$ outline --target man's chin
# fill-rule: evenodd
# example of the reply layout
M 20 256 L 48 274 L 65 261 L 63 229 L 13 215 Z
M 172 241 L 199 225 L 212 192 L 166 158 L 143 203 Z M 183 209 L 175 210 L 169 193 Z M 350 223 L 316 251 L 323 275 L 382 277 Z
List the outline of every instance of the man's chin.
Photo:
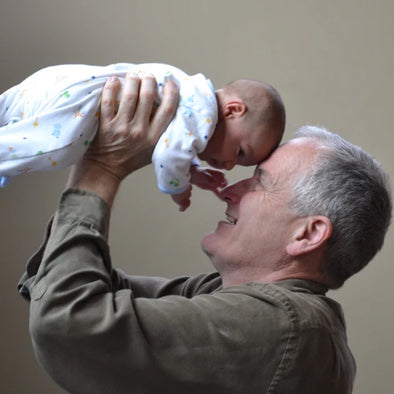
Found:
M 214 232 L 210 232 L 203 237 L 200 244 L 202 251 L 210 258 L 211 258 L 213 254 L 212 247 L 214 244 L 213 238 L 214 236 Z

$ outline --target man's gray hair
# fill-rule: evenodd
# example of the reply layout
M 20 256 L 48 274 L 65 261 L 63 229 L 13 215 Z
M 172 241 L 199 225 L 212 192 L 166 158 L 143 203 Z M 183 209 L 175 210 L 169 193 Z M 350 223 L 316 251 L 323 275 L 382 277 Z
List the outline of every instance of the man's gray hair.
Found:
M 331 288 L 339 288 L 347 278 L 359 271 L 369 262 L 382 247 L 386 233 L 391 221 L 392 202 L 391 197 L 391 189 L 388 177 L 380 165 L 374 158 L 359 147 L 352 144 L 341 137 L 322 128 L 313 126 L 303 126 L 296 133 L 296 138 L 304 137 L 314 139 L 321 148 L 311 169 L 308 173 L 295 181 L 294 188 L 294 197 L 289 206 L 299 216 L 324 215 L 331 220 L 333 228 L 332 236 L 328 239 L 323 270 Z

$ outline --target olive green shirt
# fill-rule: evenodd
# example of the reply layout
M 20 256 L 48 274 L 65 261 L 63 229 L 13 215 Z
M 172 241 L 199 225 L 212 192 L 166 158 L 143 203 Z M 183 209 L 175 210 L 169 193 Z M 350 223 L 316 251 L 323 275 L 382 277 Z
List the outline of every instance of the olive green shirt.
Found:
M 252 283 L 222 289 L 220 276 L 216 273 L 168 280 L 163 278 L 130 276 L 112 268 L 108 244 L 109 210 L 104 201 L 93 193 L 70 189 L 63 194 L 59 204 L 57 224 L 51 236 L 49 224 L 43 245 L 28 263 L 26 271 L 19 283 L 19 290 L 30 302 L 30 330 L 35 353 L 40 364 L 59 385 L 69 392 L 86 394 L 159 393 L 207 393 L 244 394 L 265 393 L 334 394 L 351 393 L 355 374 L 355 362 L 348 347 L 342 310 L 336 302 L 325 296 L 327 288 L 320 284 L 304 280 L 285 280 L 273 283 Z

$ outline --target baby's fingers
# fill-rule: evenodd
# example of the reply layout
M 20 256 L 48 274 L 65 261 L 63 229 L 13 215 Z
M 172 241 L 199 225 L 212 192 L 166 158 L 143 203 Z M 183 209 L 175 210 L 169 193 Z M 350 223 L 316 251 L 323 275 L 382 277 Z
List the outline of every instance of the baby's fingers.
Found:
M 208 170 L 209 172 L 210 178 L 210 182 L 217 187 L 225 187 L 227 184 L 227 180 L 224 173 L 220 171 L 214 170 Z
M 186 210 L 191 204 L 191 202 L 189 198 L 184 200 L 183 200 L 180 205 L 179 207 L 179 211 L 182 212 Z

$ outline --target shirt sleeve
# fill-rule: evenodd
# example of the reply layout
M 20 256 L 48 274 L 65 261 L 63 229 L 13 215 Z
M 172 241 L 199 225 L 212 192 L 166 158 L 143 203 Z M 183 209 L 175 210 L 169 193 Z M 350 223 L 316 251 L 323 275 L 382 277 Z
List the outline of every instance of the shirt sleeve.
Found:
M 160 277 L 127 275 L 121 270 L 113 268 L 112 275 L 113 291 L 118 291 L 122 289 L 130 289 L 133 297 L 158 298 L 170 295 L 178 295 L 189 298 L 199 294 L 209 294 L 221 288 L 221 280 L 220 275 L 216 272 L 208 274 L 201 274 L 191 277 L 183 276 L 171 279 Z

